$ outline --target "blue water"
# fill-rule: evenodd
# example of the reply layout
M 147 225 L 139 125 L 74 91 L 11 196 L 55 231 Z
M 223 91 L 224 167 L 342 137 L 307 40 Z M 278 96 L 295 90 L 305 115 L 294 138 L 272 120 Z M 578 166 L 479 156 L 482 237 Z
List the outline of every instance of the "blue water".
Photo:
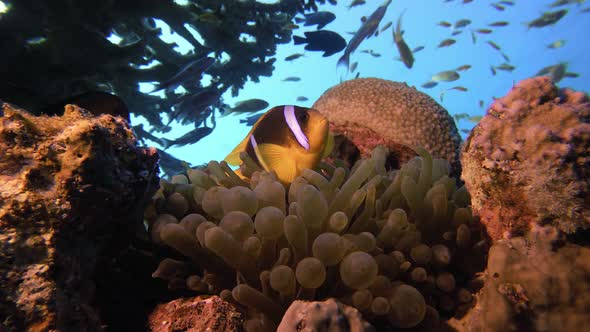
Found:
M 428 94 L 447 109 L 452 114 L 467 113 L 471 115 L 484 115 L 493 98 L 504 96 L 517 81 L 533 76 L 542 67 L 568 61 L 568 71 L 579 73 L 579 78 L 564 78 L 558 86 L 590 92 L 590 47 L 587 42 L 590 29 L 590 13 L 580 13 L 581 9 L 590 7 L 590 3 L 560 7 L 569 9 L 569 13 L 555 25 L 527 30 L 525 23 L 539 17 L 543 12 L 556 9 L 547 7 L 554 0 L 515 0 L 515 6 L 506 6 L 505 11 L 498 11 L 489 5 L 495 1 L 476 0 L 468 4 L 462 4 L 462 0 L 455 0 L 447 3 L 442 0 L 394 0 L 389 7 L 380 27 L 391 21 L 395 24 L 401 12 L 406 9 L 403 19 L 404 38 L 411 48 L 422 45 L 426 48 L 416 54 L 413 69 L 407 69 L 402 62 L 394 60 L 399 55 L 392 37 L 392 28 L 363 42 L 351 57 L 350 62 L 359 62 L 360 77 L 375 77 L 407 83 Z M 346 74 L 343 68 L 337 70 L 336 64 L 342 52 L 326 58 L 322 57 L 322 52 L 305 51 L 305 56 L 292 62 L 283 61 L 284 57 L 296 53 L 302 53 L 304 45 L 280 44 L 276 56 L 275 70 L 272 77 L 261 77 L 260 83 L 248 82 L 237 98 L 224 94 L 224 102 L 230 105 L 251 98 L 265 99 L 270 105 L 293 104 L 310 107 L 324 91 L 344 80 L 353 78 L 354 74 Z M 193 145 L 169 148 L 168 152 L 194 165 L 205 163 L 211 160 L 221 160 L 240 142 L 250 129 L 238 121 L 248 115 L 217 117 L 217 127 L 212 134 Z M 336 14 L 336 19 L 323 29 L 339 32 L 348 42 L 352 36 L 346 32 L 355 31 L 361 26 L 361 16 L 368 16 L 380 5 L 382 1 L 367 0 L 367 4 L 349 10 L 347 6 L 352 0 L 338 0 L 339 6 L 322 5 L 319 10 L 327 10 Z M 454 82 L 443 82 L 430 90 L 419 87 L 440 71 L 454 69 L 465 64 L 472 65 L 471 70 L 460 72 L 461 78 Z M 516 68 L 512 73 L 498 70 L 496 76 L 492 76 L 489 65 L 498 65 L 505 61 L 499 53 L 484 41 L 490 40 L 500 45 Z M 451 36 L 452 28 L 444 28 L 437 25 L 439 21 L 453 22 L 465 18 L 473 21 L 460 35 Z M 191 46 L 165 29 L 162 38 L 178 42 L 180 52 L 187 52 Z M 194 128 L 177 126 L 164 136 L 173 139 Z M 478 34 L 476 44 L 472 43 L 470 29 L 489 28 L 494 32 L 487 35 Z M 450 91 L 445 94 L 443 102 L 439 98 L 440 91 L 457 85 L 468 87 L 468 92 Z M 438 43 L 445 38 L 454 38 L 458 43 L 446 48 L 437 48 Z M 566 39 L 566 45 L 558 49 L 547 49 L 547 45 L 559 39 Z M 457 124 L 459 129 L 470 130 L 474 123 L 461 119 Z M 488 27 L 487 24 L 496 21 L 509 21 L 510 25 L 503 27 Z M 369 48 L 382 55 L 378 58 L 359 51 Z M 302 26 L 293 33 L 299 35 L 316 28 Z M 282 82 L 289 75 L 303 78 L 298 82 Z M 310 98 L 305 102 L 295 102 L 298 95 Z M 142 118 L 133 118 L 132 123 L 147 123 Z M 479 100 L 484 100 L 483 109 L 479 105 Z

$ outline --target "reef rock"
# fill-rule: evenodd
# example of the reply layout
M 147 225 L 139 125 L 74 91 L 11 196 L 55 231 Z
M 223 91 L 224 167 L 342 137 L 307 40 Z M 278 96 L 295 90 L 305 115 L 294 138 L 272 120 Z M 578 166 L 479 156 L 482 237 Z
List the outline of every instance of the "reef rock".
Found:
M 329 89 L 314 103 L 313 108 L 317 109 L 329 119 L 332 132 L 345 137 L 350 144 L 336 144 L 337 157 L 353 162 L 361 156 L 366 157 L 378 145 L 385 145 L 391 152 L 390 161 L 397 160 L 391 164 L 396 168 L 416 155 L 408 147 L 421 146 L 431 153 L 433 157 L 446 159 L 452 166 L 454 170 L 458 170 L 458 156 L 461 140 L 454 122 L 448 112 L 433 99 L 427 95 L 406 84 L 375 78 L 361 78 L 346 81 Z
M 96 307 L 106 292 L 118 285 L 108 285 L 106 289 L 94 282 L 101 279 L 99 266 L 110 265 L 113 253 L 128 245 L 142 219 L 144 198 L 151 196 L 150 188 L 156 188 L 157 156 L 154 151 L 138 148 L 134 137 L 128 125 L 123 119 L 105 115 L 95 118 L 73 105 L 67 105 L 63 117 L 35 116 L 4 103 L 3 115 L 0 119 L 0 266 L 0 331 L 45 331 L 50 330 L 77 331 L 101 331 L 106 323 L 100 316 L 108 307 Z
M 153 332 L 197 332 L 201 331 L 222 332 L 230 332 L 243 331 L 244 315 L 237 310 L 235 306 L 223 300 L 217 296 L 210 297 L 198 297 L 186 299 L 179 299 L 163 304 L 157 306 L 155 310 L 150 316 L 149 320 L 150 330 Z
M 567 233 L 590 227 L 590 104 L 586 94 L 566 89 L 558 89 L 548 77 L 538 77 L 521 81 L 504 97 L 496 100 L 481 121 L 472 131 L 464 145 L 462 155 L 463 178 L 472 198 L 472 208 L 486 226 L 490 236 L 494 239 L 523 234 L 534 224 L 550 224 Z
M 293 332 L 297 331 L 306 332 L 321 331 L 344 332 L 367 332 L 375 330 L 368 322 L 364 321 L 361 314 L 356 308 L 345 305 L 333 299 L 329 299 L 321 302 L 294 301 L 286 312 L 276 332 Z

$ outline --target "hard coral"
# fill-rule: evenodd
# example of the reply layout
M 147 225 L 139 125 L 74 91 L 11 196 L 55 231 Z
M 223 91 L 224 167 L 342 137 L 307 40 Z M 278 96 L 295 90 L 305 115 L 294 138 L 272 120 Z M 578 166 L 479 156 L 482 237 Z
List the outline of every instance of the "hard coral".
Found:
M 25 111 L 3 104 L 3 115 L 0 119 L 0 318 L 0 331 L 90 330 L 101 331 L 104 324 L 120 329 L 117 322 L 106 320 L 106 313 L 117 307 L 112 304 L 99 308 L 96 303 L 104 303 L 110 292 L 120 290 L 121 285 L 110 284 L 105 288 L 98 283 L 106 278 L 100 267 L 110 266 L 114 253 L 129 244 L 135 233 L 135 226 L 140 226 L 144 197 L 150 198 L 149 187 L 155 188 L 156 154 L 139 148 L 125 120 L 107 115 L 95 118 L 73 105 L 67 106 L 63 117 L 34 116 Z M 120 298 L 130 307 L 139 303 Z M 124 317 L 128 320 L 132 314 L 130 309 Z
M 486 115 L 472 131 L 463 148 L 462 157 L 463 173 L 462 177 L 473 198 L 473 209 L 481 218 L 492 238 L 497 239 L 507 236 L 523 234 L 529 229 L 531 224 L 551 224 L 568 233 L 590 227 L 590 103 L 585 94 L 567 89 L 557 89 L 548 77 L 539 77 L 521 81 L 504 97 L 496 100 Z
M 169 281 L 171 286 L 184 285 L 188 288 L 202 292 L 211 291 L 249 311 L 249 319 L 246 328 L 251 330 L 274 329 L 292 301 L 335 298 L 358 309 L 368 320 L 404 328 L 436 323 L 439 313 L 445 316 L 464 310 L 471 305 L 469 282 L 475 272 L 482 268 L 486 250 L 485 242 L 480 238 L 478 225 L 469 208 L 469 196 L 464 187 L 456 188 L 455 180 L 448 177 L 448 163 L 441 159 L 434 159 L 423 149 L 418 149 L 421 157 L 413 159 L 399 170 L 385 171 L 387 149 L 378 146 L 370 158 L 360 161 L 351 169 L 329 167 L 321 170 L 306 170 L 285 190 L 274 175 L 255 170 L 248 183 L 235 176 L 225 163 L 210 162 L 208 172 L 191 170 L 174 178 L 172 183 L 164 181 L 145 215 L 153 241 L 174 248 L 188 258 L 186 263 L 165 259 L 153 275 Z M 200 267 L 202 272 L 190 271 L 190 265 Z
M 374 147 L 379 144 L 385 145 L 392 151 L 398 150 L 402 161 L 407 161 L 408 151 L 403 149 L 399 145 L 416 146 L 422 146 L 436 158 L 444 158 L 452 165 L 454 170 L 458 170 L 458 153 L 461 140 L 456 127 L 452 118 L 443 107 L 427 95 L 405 84 L 376 78 L 360 78 L 344 82 L 327 90 L 314 104 L 313 108 L 317 109 L 329 119 L 332 131 L 345 136 L 359 149 L 363 157 L 367 156 Z

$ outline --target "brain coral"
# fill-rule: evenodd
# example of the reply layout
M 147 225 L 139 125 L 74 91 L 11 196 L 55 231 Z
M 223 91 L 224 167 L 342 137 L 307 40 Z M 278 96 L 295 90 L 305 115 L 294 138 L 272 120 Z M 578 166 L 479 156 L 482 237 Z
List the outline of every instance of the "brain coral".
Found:
M 519 82 L 505 97 L 496 100 L 486 115 L 472 131 L 464 145 L 461 158 L 464 173 L 462 177 L 473 196 L 474 213 L 479 214 L 489 233 L 494 239 L 522 234 L 528 230 L 532 223 L 551 224 L 568 233 L 590 228 L 590 102 L 585 94 L 567 89 L 558 89 L 548 77 L 537 77 Z
M 329 89 L 314 103 L 313 107 L 323 113 L 330 120 L 332 131 L 346 131 L 346 128 L 336 129 L 341 126 L 357 128 L 361 127 L 370 129 L 388 142 L 408 145 L 412 147 L 421 146 L 431 153 L 433 157 L 447 159 L 455 168 L 458 157 L 458 152 L 461 140 L 456 127 L 452 118 L 445 109 L 429 96 L 404 83 L 395 82 L 376 78 L 361 78 L 346 81 Z
M 470 307 L 474 273 L 482 270 L 486 251 L 486 242 L 481 238 L 477 220 L 472 217 L 466 187 L 457 188 L 455 180 L 448 176 L 448 163 L 442 159 L 432 159 L 426 150 L 418 148 L 420 155 L 398 170 L 386 171 L 385 164 L 387 150 L 379 146 L 368 159 L 362 159 L 350 169 L 325 166 L 324 170 L 306 170 L 287 189 L 271 174 L 254 170 L 248 183 L 238 177 L 224 163 L 209 162 L 208 173 L 190 168 L 185 175 L 176 175 L 170 183 L 165 181 L 144 215 L 153 241 L 172 248 L 187 258 L 183 260 L 165 258 L 152 276 L 167 280 L 172 287 L 182 286 L 198 292 L 212 292 L 248 311 L 247 331 L 274 330 L 293 300 L 318 300 L 334 298 L 359 310 L 367 320 L 400 328 L 423 327 L 437 322 L 439 316 L 447 317 Z

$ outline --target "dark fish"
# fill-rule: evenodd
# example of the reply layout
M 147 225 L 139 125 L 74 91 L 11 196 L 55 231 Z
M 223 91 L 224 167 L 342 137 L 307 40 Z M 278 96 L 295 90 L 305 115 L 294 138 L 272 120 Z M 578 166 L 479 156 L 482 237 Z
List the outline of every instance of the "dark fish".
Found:
M 40 112 L 50 116 L 63 114 L 65 105 L 70 104 L 74 104 L 96 116 L 103 114 L 109 114 L 115 116 L 120 116 L 128 122 L 130 122 L 130 116 L 129 111 L 124 101 L 119 97 L 109 93 L 100 91 L 92 91 L 70 97 L 66 99 L 48 105 L 40 108 Z
M 460 66 L 456 69 L 454 70 L 458 71 L 464 71 L 469 70 L 472 66 L 467 64 L 465 65 Z
M 404 64 L 407 68 L 412 68 L 414 59 L 412 52 L 403 38 L 403 34 L 401 28 L 403 14 L 405 13 L 405 9 L 400 15 L 397 22 L 395 31 L 393 33 L 394 42 L 395 42 L 399 53 L 402 60 Z
M 502 57 L 503 57 L 506 62 L 510 62 L 510 59 L 504 52 L 500 52 Z
M 171 140 L 164 138 L 159 139 L 165 151 L 166 150 L 174 145 L 183 146 L 193 144 L 197 142 L 208 135 L 212 132 L 214 128 L 208 127 L 202 127 L 192 130 L 178 138 Z
M 579 12 L 583 13 L 586 13 L 590 12 L 590 7 L 586 7 L 588 8 L 584 8 Z
M 565 40 L 558 40 L 554 42 L 547 45 L 547 48 L 551 49 L 555 49 L 560 48 L 564 46 L 566 42 Z
M 566 9 L 550 12 L 546 12 L 540 17 L 530 22 L 526 23 L 529 29 L 534 27 L 537 28 L 546 27 L 544 26 L 552 25 L 556 23 L 567 14 L 568 10 Z
M 160 149 L 157 149 L 159 158 L 158 163 L 161 169 L 167 176 L 171 176 L 182 173 L 186 171 L 187 167 L 191 165 L 174 157 L 170 154 Z
M 495 27 L 503 27 L 509 25 L 509 22 L 505 21 L 496 21 L 498 22 L 489 23 L 488 26 Z
M 356 79 L 360 77 L 360 72 L 357 72 L 357 73 L 354 78 Z
M 290 55 L 284 58 L 285 61 L 292 61 L 301 57 L 305 55 L 302 53 L 296 53 L 291 55 Z
M 495 66 L 495 69 L 506 71 L 510 71 L 509 72 L 513 71 L 516 67 L 507 63 L 503 63 L 498 66 Z
M 345 66 L 347 69 L 349 66 L 349 59 L 351 54 L 356 50 L 363 40 L 370 38 L 374 34 L 386 12 L 387 8 L 392 0 L 386 0 L 382 5 L 377 8 L 361 26 L 352 38 L 348 43 L 345 50 L 344 54 L 339 60 L 337 66 Z
M 476 115 L 472 116 L 466 119 L 469 121 L 475 123 L 479 122 L 483 117 L 484 116 L 479 115 Z
M 421 87 L 429 89 L 434 87 L 439 84 L 438 83 L 438 82 L 433 81 L 429 81 L 421 85 Z
M 505 7 L 497 3 L 493 3 L 489 5 L 491 6 L 497 10 L 502 11 L 506 10 L 505 9 Z
M 482 34 L 489 34 L 493 32 L 491 29 L 487 29 L 483 28 L 481 29 L 477 29 L 476 32 Z
M 461 129 L 460 131 L 465 134 L 469 134 L 470 132 L 470 130 L 468 129 Z
M 457 42 L 453 39 L 449 38 L 450 39 L 446 39 L 440 42 L 437 47 L 439 48 L 446 47 L 447 47 L 456 43 Z
M 512 6 L 514 5 L 514 1 L 506 0 L 502 0 L 504 1 L 500 1 L 497 3 L 505 5 Z
M 564 75 L 564 77 L 575 78 L 579 77 L 580 75 L 578 73 L 572 72 L 566 72 Z
M 351 64 L 349 70 L 350 72 L 354 72 L 357 69 L 358 63 L 359 62 L 355 62 Z
M 353 0 L 349 6 L 348 5 L 348 9 L 352 9 L 351 8 L 365 4 L 367 2 L 364 0 Z
M 461 28 L 468 26 L 472 21 L 468 19 L 461 19 L 457 21 L 456 21 L 454 25 L 454 29 Z
M 490 45 L 490 46 L 496 50 L 501 50 L 501 47 L 492 41 L 488 41 L 490 40 L 486 41 L 486 43 Z
M 247 126 L 253 126 L 258 120 L 258 119 L 264 115 L 264 113 L 259 113 L 261 114 L 256 114 L 249 116 L 245 119 L 240 119 L 240 123 L 246 123 Z
M 265 100 L 259 99 L 253 98 L 255 99 L 250 99 L 238 102 L 233 108 L 229 109 L 221 115 L 224 116 L 233 113 L 252 113 L 260 111 L 265 109 L 270 105 Z
M 454 119 L 457 121 L 464 120 L 462 119 L 467 119 L 470 115 L 467 113 L 461 113 L 453 115 Z
M 393 22 L 391 21 L 388 22 L 382 27 L 380 31 L 381 33 L 385 31 L 387 29 L 392 26 Z
M 474 45 L 475 44 L 477 40 L 477 36 L 475 32 L 472 30 L 470 30 L 471 34 L 471 38 Z
M 305 26 L 317 25 L 317 30 L 321 29 L 326 25 L 334 20 L 336 17 L 332 12 L 324 11 L 320 11 L 313 13 L 309 14 L 305 14 L 305 18 L 300 18 L 296 17 L 295 20 L 298 24 L 299 23 L 305 22 L 304 25 Z
M 567 5 L 576 3 L 579 5 L 586 1 L 584 0 L 557 0 L 555 1 L 548 6 L 552 8 L 553 8 Z
M 184 96 L 174 105 L 174 109 L 171 113 L 167 125 L 168 127 L 172 121 L 176 120 L 183 124 L 187 124 L 194 118 L 194 114 L 201 112 L 208 107 L 217 103 L 218 103 L 220 96 L 219 92 L 212 90 L 204 90 L 193 94 Z
M 371 52 L 369 52 L 370 55 L 374 57 L 381 57 L 381 54 L 373 51 L 372 49 Z
M 299 77 L 291 76 L 289 77 L 288 77 L 282 80 L 282 81 L 289 82 L 296 82 L 301 81 L 301 78 Z
M 337 5 L 337 0 L 328 0 L 328 2 L 332 5 Z
M 470 3 L 474 0 L 463 0 L 464 1 L 461 3 L 465 4 Z
M 204 23 L 208 23 L 214 25 L 219 25 L 223 23 L 223 20 L 218 17 L 215 13 L 209 12 L 204 12 L 196 17 L 197 20 Z
M 303 96 L 298 96 L 296 99 L 296 101 L 302 102 L 310 100 L 307 97 Z
M 419 46 L 415 47 L 412 51 L 412 53 L 416 53 L 424 49 L 424 46 Z
M 134 133 L 138 140 L 145 144 L 146 139 L 156 143 L 160 143 L 160 139 L 147 131 L 143 128 L 143 124 L 139 124 L 131 127 Z
M 492 66 L 490 66 L 490 70 L 491 70 L 493 76 L 494 74 L 494 77 L 497 73 L 494 67 Z
M 539 70 L 535 76 L 550 76 L 554 82 L 555 83 L 557 83 L 561 81 L 566 76 L 568 64 L 567 62 L 562 62 L 557 64 L 545 67 L 540 70 Z
M 215 63 L 215 59 L 211 57 L 205 57 L 193 61 L 189 63 L 184 66 L 173 76 L 169 79 L 157 85 L 150 93 L 164 89 L 168 92 L 173 90 L 187 81 L 191 79 L 194 79 L 199 77 L 208 69 Z
M 346 43 L 345 39 L 335 32 L 326 30 L 318 30 L 320 31 L 305 32 L 305 37 L 293 36 L 294 41 L 295 45 L 304 44 L 306 43 L 305 49 L 311 51 L 324 51 L 323 57 L 329 56 L 339 52 L 346 47 Z
M 454 36 L 461 34 L 463 31 L 464 30 L 456 30 L 454 31 L 453 31 L 451 35 Z
M 482 108 L 484 107 L 484 101 L 483 100 L 479 100 L 479 107 Z
M 455 90 L 463 92 L 467 92 L 469 90 L 465 87 L 461 86 L 455 86 L 448 89 L 449 90 Z
M 445 21 L 441 21 L 436 24 L 442 27 L 450 27 L 453 25 L 449 22 Z

